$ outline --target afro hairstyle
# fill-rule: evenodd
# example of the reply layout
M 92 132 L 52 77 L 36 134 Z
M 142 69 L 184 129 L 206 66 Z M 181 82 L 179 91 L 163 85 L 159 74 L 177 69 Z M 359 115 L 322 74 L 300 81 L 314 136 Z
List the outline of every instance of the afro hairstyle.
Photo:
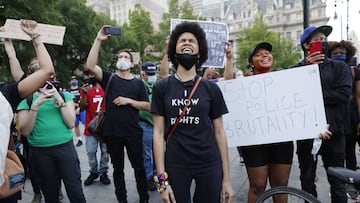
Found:
M 175 69 L 177 69 L 178 64 L 176 56 L 176 45 L 179 38 L 183 33 L 188 32 L 193 34 L 197 40 L 198 41 L 199 49 L 199 59 L 197 65 L 196 63 L 196 68 L 199 69 L 204 62 L 208 59 L 208 46 L 205 33 L 198 23 L 194 22 L 184 21 L 176 26 L 174 30 L 172 31 L 169 42 L 168 47 L 167 53 L 172 64 L 174 64 Z

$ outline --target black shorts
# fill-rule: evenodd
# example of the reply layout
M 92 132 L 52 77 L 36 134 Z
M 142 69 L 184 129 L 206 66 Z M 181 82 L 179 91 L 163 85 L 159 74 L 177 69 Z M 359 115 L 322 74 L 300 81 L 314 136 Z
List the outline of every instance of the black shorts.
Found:
M 241 151 L 243 156 L 244 162 L 247 167 L 258 167 L 267 165 L 272 164 L 292 164 L 293 157 L 294 151 L 294 146 L 292 141 L 288 142 L 285 142 L 268 144 L 248 146 L 243 146 L 241 147 Z

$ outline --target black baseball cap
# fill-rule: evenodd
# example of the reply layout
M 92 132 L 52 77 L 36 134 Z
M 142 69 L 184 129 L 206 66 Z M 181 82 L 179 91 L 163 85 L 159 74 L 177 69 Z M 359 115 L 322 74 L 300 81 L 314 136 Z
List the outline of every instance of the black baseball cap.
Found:
M 248 63 L 251 64 L 252 62 L 252 58 L 257 50 L 261 49 L 262 48 L 268 50 L 270 53 L 272 50 L 272 45 L 270 43 L 266 42 L 262 42 L 258 44 L 257 44 L 255 48 L 249 52 L 248 59 Z

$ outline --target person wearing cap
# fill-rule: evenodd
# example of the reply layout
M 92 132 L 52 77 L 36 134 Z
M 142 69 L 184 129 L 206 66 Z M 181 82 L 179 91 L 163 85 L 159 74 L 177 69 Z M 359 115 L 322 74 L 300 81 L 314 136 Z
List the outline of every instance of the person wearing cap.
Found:
M 185 21 L 176 26 L 171 34 L 167 51 L 170 60 L 176 70 L 175 74 L 158 81 L 154 86 L 151 107 L 154 123 L 153 146 L 157 174 L 154 178 L 163 202 L 204 202 L 208 203 L 231 202 L 234 194 L 230 178 L 227 141 L 222 119 L 222 115 L 228 112 L 221 90 L 214 82 L 199 77 L 196 70 L 208 59 L 208 48 L 205 33 L 198 23 Z M 191 198 L 190 186 L 194 179 L 196 185 L 195 192 Z M 188 95 L 192 95 L 190 101 Z
M 265 191 L 267 185 L 267 181 L 269 181 L 271 187 L 280 186 L 287 186 L 292 163 L 294 147 L 292 141 L 287 142 L 275 143 L 240 147 L 240 148 L 247 171 L 250 186 L 248 193 L 248 202 L 250 203 L 254 202 L 261 193 Z M 255 46 L 255 48 L 250 51 L 248 57 L 248 67 L 254 71 L 253 74 L 265 74 L 271 72 L 272 64 L 273 64 L 272 45 L 267 42 L 261 42 Z M 274 202 L 287 202 L 287 195 L 277 195 L 273 197 Z
M 328 128 L 326 132 L 319 135 L 320 139 L 316 139 L 315 143 L 313 139 L 301 140 L 297 141 L 297 152 L 299 164 L 301 186 L 303 190 L 317 196 L 315 181 L 317 160 L 317 154 L 321 154 L 325 169 L 329 167 L 344 167 L 345 151 L 345 136 L 344 128 L 345 110 L 351 93 L 352 81 L 350 69 L 345 63 L 329 59 L 326 55 L 328 47 L 327 38 L 333 30 L 331 26 L 324 25 L 319 27 L 315 26 L 307 27 L 300 36 L 300 42 L 305 56 L 303 60 L 290 68 L 314 64 L 318 64 L 322 89 L 326 118 L 328 124 Z M 330 184 L 331 198 L 333 203 L 342 203 L 347 201 L 345 185 L 338 180 L 327 178 Z M 310 44 L 316 41 L 320 41 L 322 46 L 322 51 L 310 52 Z M 321 142 L 320 149 L 314 144 Z
M 85 116 L 86 112 L 84 110 L 80 110 L 79 106 L 79 102 L 82 95 L 81 96 L 82 93 L 78 83 L 77 77 L 74 75 L 72 76 L 71 77 L 70 84 L 70 88 L 66 90 L 74 95 L 74 99 L 76 116 L 74 131 L 77 139 L 76 147 L 78 147 L 82 145 L 83 143 L 80 131 L 80 121 L 84 126 L 85 122 Z
M 149 111 L 145 111 L 141 110 L 139 113 L 140 119 L 139 124 L 143 131 L 143 145 L 144 159 L 144 163 L 146 174 L 148 190 L 151 191 L 156 191 L 156 186 L 153 179 L 154 172 L 155 166 L 153 156 L 153 122 L 152 115 Z M 153 86 L 157 80 L 157 68 L 155 64 L 151 62 L 146 62 L 142 64 L 141 77 L 144 83 L 147 88 L 149 99 L 151 102 L 152 96 Z
M 116 73 L 112 73 L 101 68 L 100 66 L 96 65 L 102 43 L 112 36 L 105 34 L 105 29 L 108 25 L 103 25 L 99 31 L 90 50 L 87 60 L 86 65 L 89 70 L 95 77 L 105 91 L 107 91 L 105 95 L 105 102 L 106 110 L 103 133 L 105 142 L 113 165 L 114 171 L 113 173 L 116 197 L 119 202 L 127 202 L 127 194 L 124 176 L 124 148 L 126 147 L 127 154 L 134 171 L 140 203 L 149 203 L 149 198 L 143 156 L 142 130 L 139 124 L 139 110 L 150 110 L 150 104 L 145 86 L 143 82 L 130 73 L 133 66 L 133 57 L 129 49 L 120 49 L 116 55 Z M 109 82 L 108 91 L 106 88 Z

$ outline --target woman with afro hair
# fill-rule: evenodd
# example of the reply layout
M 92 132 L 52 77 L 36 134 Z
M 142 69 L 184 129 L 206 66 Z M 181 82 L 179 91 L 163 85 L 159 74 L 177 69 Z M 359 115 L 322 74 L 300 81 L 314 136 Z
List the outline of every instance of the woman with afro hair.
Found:
M 210 203 L 231 202 L 234 194 L 230 179 L 227 141 L 223 124 L 222 115 L 228 112 L 222 93 L 215 83 L 197 76 L 196 72 L 208 58 L 208 48 L 205 33 L 198 23 L 185 21 L 176 26 L 170 37 L 167 53 L 169 58 L 176 70 L 175 74 L 159 81 L 154 85 L 151 106 L 154 123 L 154 153 L 157 170 L 157 174 L 154 178 L 163 202 L 175 202 L 187 203 L 191 202 L 190 187 L 193 179 L 197 185 L 192 200 L 199 203 L 205 202 Z M 188 98 L 194 88 L 195 90 L 191 98 Z

